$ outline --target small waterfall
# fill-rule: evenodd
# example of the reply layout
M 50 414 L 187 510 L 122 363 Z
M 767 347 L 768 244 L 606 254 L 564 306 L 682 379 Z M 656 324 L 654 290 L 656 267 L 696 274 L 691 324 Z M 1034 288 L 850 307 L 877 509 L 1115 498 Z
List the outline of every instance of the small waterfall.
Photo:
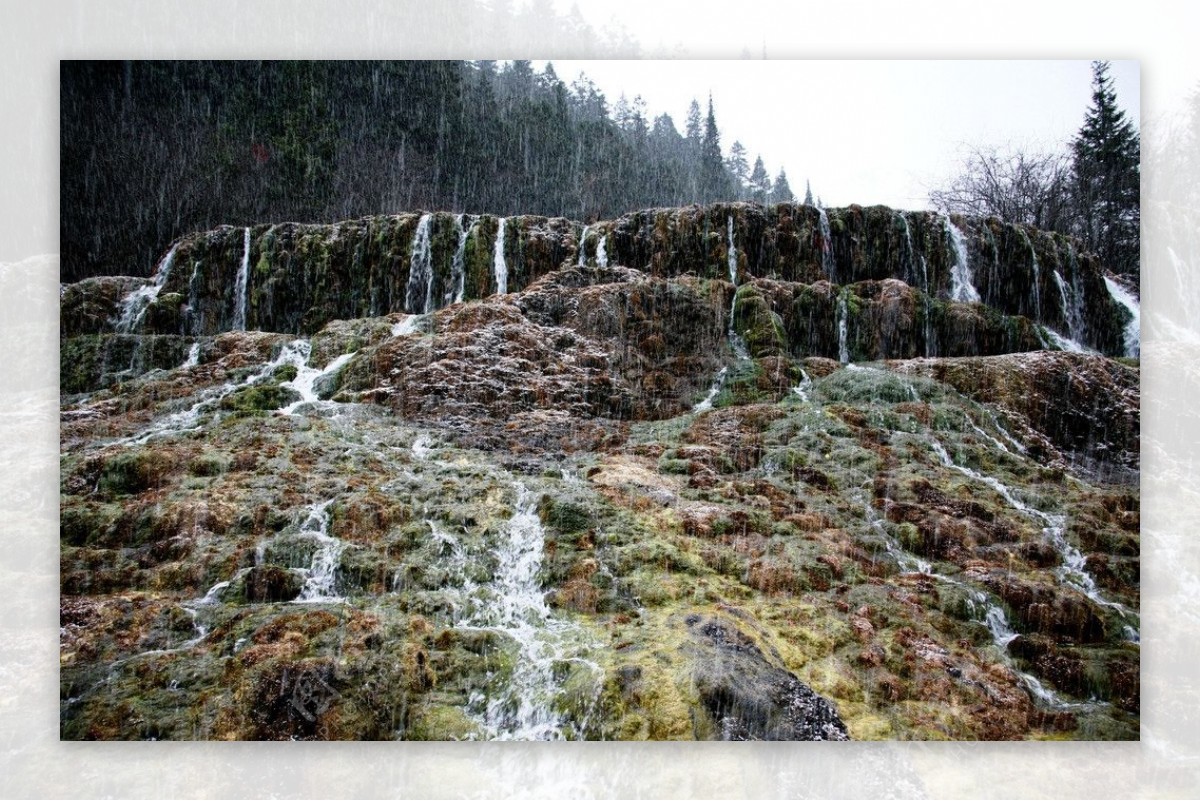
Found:
M 313 556 L 311 566 L 305 570 L 305 581 L 297 602 L 313 602 L 340 601 L 345 599 L 335 593 L 335 575 L 340 562 L 341 555 L 346 547 L 346 543 L 330 535 L 328 531 L 330 521 L 328 507 L 334 499 L 330 499 L 308 507 L 308 515 L 300 527 L 299 533 L 316 541 L 318 546 Z
M 296 340 L 286 346 L 282 355 L 283 363 L 295 366 L 297 370 L 296 377 L 290 381 L 282 382 L 280 386 L 290 388 L 300 394 L 300 399 L 281 407 L 278 411 L 287 415 L 295 414 L 296 409 L 304 404 L 321 402 L 315 390 L 316 382 L 321 378 L 335 374 L 354 356 L 356 352 L 341 354 L 321 370 L 307 366 L 311 353 L 311 343 L 304 340 Z
M 823 207 L 818 206 L 819 228 L 821 239 L 821 257 L 822 269 L 827 279 L 833 281 L 834 267 L 832 244 L 831 229 L 827 214 Z
M 800 382 L 792 389 L 793 393 L 797 395 L 802 402 L 809 403 L 809 393 L 813 383 L 810 376 L 801 368 L 799 368 L 800 374 Z
M 458 237 L 457 246 L 452 259 L 450 281 L 444 294 L 443 306 L 462 302 L 465 294 L 465 248 L 469 234 L 474 228 L 474 222 L 469 228 L 464 226 L 466 215 L 460 214 L 455 217 L 455 224 Z
M 837 308 L 838 350 L 839 361 L 843 364 L 847 364 L 851 361 L 848 344 L 848 304 L 846 296 L 846 289 L 839 293 Z
M 131 333 L 139 326 L 147 309 L 157 298 L 169 277 L 179 243 L 175 243 L 169 250 L 157 266 L 151 283 L 133 291 L 124 297 L 121 303 L 121 313 L 114 328 L 120 333 Z
M 931 440 L 932 447 L 944 465 L 989 486 L 1002 496 L 1012 508 L 1041 524 L 1043 536 L 1062 556 L 1063 564 L 1055 571 L 1060 583 L 1074 588 L 1102 606 L 1117 610 L 1122 616 L 1136 618 L 1136 614 L 1122 604 L 1108 600 L 1100 592 L 1094 579 L 1086 570 L 1086 559 L 1080 551 L 1067 541 L 1065 534 L 1066 518 L 1062 515 L 1054 515 L 1029 506 L 1018 499 L 1007 486 L 993 477 L 981 474 L 975 470 L 956 464 L 938 440 Z
M 1124 334 L 1125 356 L 1140 357 L 1140 308 L 1137 300 L 1132 293 L 1106 275 L 1104 281 L 1110 295 L 1114 300 L 1128 311 L 1131 317 L 1125 328 Z
M 1073 287 L 1067 284 L 1060 271 L 1056 269 L 1052 272 L 1059 292 L 1062 315 L 1068 327 L 1067 339 L 1071 342 L 1072 347 L 1064 347 L 1061 349 L 1082 352 L 1086 349 L 1080 344 L 1082 328 L 1081 310 L 1073 292 Z
M 568 733 L 569 720 L 555 706 L 567 679 L 562 668 L 571 663 L 579 663 L 590 669 L 598 687 L 600 667 L 576 654 L 593 646 L 585 633 L 567 620 L 554 617 L 547 605 L 539 578 L 543 558 L 545 534 L 537 514 L 538 496 L 518 481 L 515 511 L 494 551 L 497 564 L 492 582 L 485 588 L 489 602 L 474 604 L 462 627 L 490 629 L 507 635 L 517 645 L 511 673 L 503 684 L 494 683 L 486 693 L 475 691 L 469 701 L 469 709 L 491 740 L 559 740 L 583 734 L 578 728 Z
M 186 360 L 180 365 L 180 369 L 185 369 L 195 367 L 199 365 L 200 346 L 200 342 L 194 342 L 190 347 Z
M 736 287 L 738 282 L 738 263 L 733 230 L 734 224 L 733 215 L 729 214 L 727 221 L 727 261 L 730 282 Z
M 408 335 L 417 331 L 417 326 L 421 318 L 421 315 L 412 314 L 407 316 L 402 320 L 394 324 L 391 329 L 391 336 L 394 338 Z
M 432 452 L 431 441 L 429 435 L 421 434 L 414 439 L 411 448 L 413 455 L 418 459 L 423 461 L 427 459 Z
M 1034 316 L 1034 321 L 1040 321 L 1042 317 L 1040 290 L 1040 267 L 1034 246 L 1023 226 L 1016 226 L 1021 235 L 1030 254 L 1033 276 Z
M 240 331 L 246 330 L 247 310 L 247 290 L 250 254 L 251 240 L 251 230 L 248 226 L 244 231 L 244 247 L 242 260 L 236 277 L 234 318 L 231 330 Z
M 691 413 L 697 413 L 707 411 L 713 409 L 713 402 L 722 387 L 728 368 L 723 366 L 716 377 L 705 398 L 699 402 L 692 408 Z
M 969 265 L 968 254 L 965 238 L 961 230 L 950 221 L 948 217 L 942 218 L 945 235 L 951 246 L 954 263 L 951 269 L 951 300 L 961 302 L 980 302 L 980 296 L 973 283 L 973 276 Z
M 577 266 L 581 267 L 585 267 L 585 244 L 590 226 L 585 225 L 580 235 L 577 247 L 578 249 L 577 262 Z
M 906 281 L 912 285 L 916 285 L 919 279 L 915 274 L 915 267 L 916 261 L 909 223 L 903 211 L 897 211 L 896 216 L 901 223 L 904 233 L 905 248 L 904 255 L 904 260 L 902 266 Z
M 596 257 L 597 267 L 604 268 L 608 267 L 607 248 L 607 242 L 608 234 L 604 233 L 599 238 L 597 246 Z
M 494 246 L 493 265 L 498 294 L 507 294 L 507 267 L 504 254 L 505 244 L 505 236 L 507 224 L 507 218 L 500 218 L 498 225 L 497 237 Z
M 430 230 L 432 215 L 427 213 L 420 217 L 413 241 L 406 295 L 406 310 L 413 314 L 425 314 L 432 310 L 432 262 Z
M 750 360 L 750 355 L 745 341 L 737 332 L 735 326 L 735 315 L 737 300 L 737 295 L 735 291 L 728 315 L 728 325 L 727 336 L 732 350 L 736 359 L 743 361 Z

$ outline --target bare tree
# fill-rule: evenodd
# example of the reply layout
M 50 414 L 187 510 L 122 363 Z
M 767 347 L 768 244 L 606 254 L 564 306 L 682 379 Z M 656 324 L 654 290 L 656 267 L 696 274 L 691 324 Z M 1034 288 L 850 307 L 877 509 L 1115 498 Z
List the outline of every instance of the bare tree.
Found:
M 976 216 L 996 216 L 1009 221 L 1023 223 L 1047 230 L 1068 232 L 1071 220 L 1069 184 L 1071 173 L 1071 160 L 1066 152 L 1034 152 L 1010 147 L 1003 150 L 999 148 L 969 147 L 960 164 L 959 171 L 946 188 L 931 191 L 929 197 L 935 207 L 944 212 Z

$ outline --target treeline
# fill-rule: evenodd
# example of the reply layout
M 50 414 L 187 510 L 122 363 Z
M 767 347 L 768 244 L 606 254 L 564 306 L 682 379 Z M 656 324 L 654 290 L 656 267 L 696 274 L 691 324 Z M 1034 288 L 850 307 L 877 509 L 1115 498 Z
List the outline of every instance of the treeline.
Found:
M 1110 270 L 1136 279 L 1140 274 L 1140 134 L 1117 104 L 1108 62 L 1093 62 L 1092 100 L 1080 129 L 1064 149 L 1040 153 L 1017 149 L 975 148 L 968 153 L 958 174 L 943 188 L 930 192 L 930 200 L 942 211 L 981 216 L 995 216 L 1078 237 Z
M 668 114 L 649 119 L 641 98 L 610 100 L 584 75 L 566 84 L 549 65 L 537 71 L 530 62 L 397 61 L 393 62 L 63 62 L 61 70 L 62 281 L 106 273 L 147 274 L 173 238 L 194 230 L 283 220 L 325 222 L 370 214 L 422 209 L 483 213 L 562 215 L 585 221 L 613 217 L 632 209 L 733 199 L 792 200 L 784 171 L 771 180 L 759 156 L 752 170 L 741 142 L 724 155 L 713 104 L 693 101 L 681 132 Z

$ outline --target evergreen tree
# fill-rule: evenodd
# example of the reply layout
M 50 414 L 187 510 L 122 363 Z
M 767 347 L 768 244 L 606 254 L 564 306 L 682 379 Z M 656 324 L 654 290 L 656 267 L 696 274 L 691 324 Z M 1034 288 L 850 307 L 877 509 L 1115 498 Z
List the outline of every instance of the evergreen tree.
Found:
M 716 123 L 713 102 L 710 94 L 700 154 L 700 202 L 708 202 L 728 196 L 730 191 L 729 182 L 721 152 L 719 130 Z
M 730 154 L 726 162 L 727 167 L 733 178 L 736 196 L 744 197 L 749 178 L 750 166 L 747 160 L 746 150 L 740 142 L 735 140 L 731 147 Z
M 696 99 L 693 98 L 689 106 L 685 124 L 685 136 L 688 141 L 695 144 L 698 150 L 702 137 L 702 123 L 700 107 Z
M 1103 264 L 1117 272 L 1135 276 L 1139 275 L 1140 171 L 1140 135 L 1117 105 L 1108 62 L 1097 61 L 1092 64 L 1093 76 L 1092 103 L 1087 112 L 1082 126 L 1072 143 L 1073 195 L 1077 218 L 1077 233 L 1092 250 L 1098 254 Z
M 766 203 L 771 191 L 771 181 L 765 168 L 762 158 L 757 156 L 749 180 L 750 198 L 754 201 L 760 203 Z
M 806 189 L 804 201 L 804 204 L 810 206 L 814 205 L 813 195 L 812 195 L 810 183 L 808 179 L 806 179 Z
M 793 203 L 795 199 L 789 185 L 785 170 L 782 166 L 775 180 L 774 184 L 770 197 L 771 203 Z

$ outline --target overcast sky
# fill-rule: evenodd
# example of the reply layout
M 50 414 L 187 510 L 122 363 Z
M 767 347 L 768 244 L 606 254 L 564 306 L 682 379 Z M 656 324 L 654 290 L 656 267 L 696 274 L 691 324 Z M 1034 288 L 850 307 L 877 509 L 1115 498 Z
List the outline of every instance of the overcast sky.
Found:
M 631 99 L 639 93 L 647 102 L 650 119 L 666 111 L 682 130 L 690 100 L 697 97 L 703 109 L 711 91 L 725 154 L 734 140 L 742 141 L 752 161 L 760 153 L 772 178 L 783 165 L 794 193 L 802 198 L 806 178 L 826 206 L 880 203 L 899 208 L 926 208 L 928 191 L 941 185 L 961 158 L 964 144 L 984 146 L 1014 144 L 1033 150 L 1063 147 L 1080 127 L 1091 100 L 1091 70 L 1089 61 L 808 61 L 747 59 L 718 61 L 553 61 L 558 76 L 570 84 L 582 71 L 600 87 L 612 105 L 623 92 Z M 1119 102 L 1136 125 L 1139 121 L 1139 67 L 1136 61 L 1114 61 L 1111 66 Z M 626 26 L 636 38 L 639 30 Z

